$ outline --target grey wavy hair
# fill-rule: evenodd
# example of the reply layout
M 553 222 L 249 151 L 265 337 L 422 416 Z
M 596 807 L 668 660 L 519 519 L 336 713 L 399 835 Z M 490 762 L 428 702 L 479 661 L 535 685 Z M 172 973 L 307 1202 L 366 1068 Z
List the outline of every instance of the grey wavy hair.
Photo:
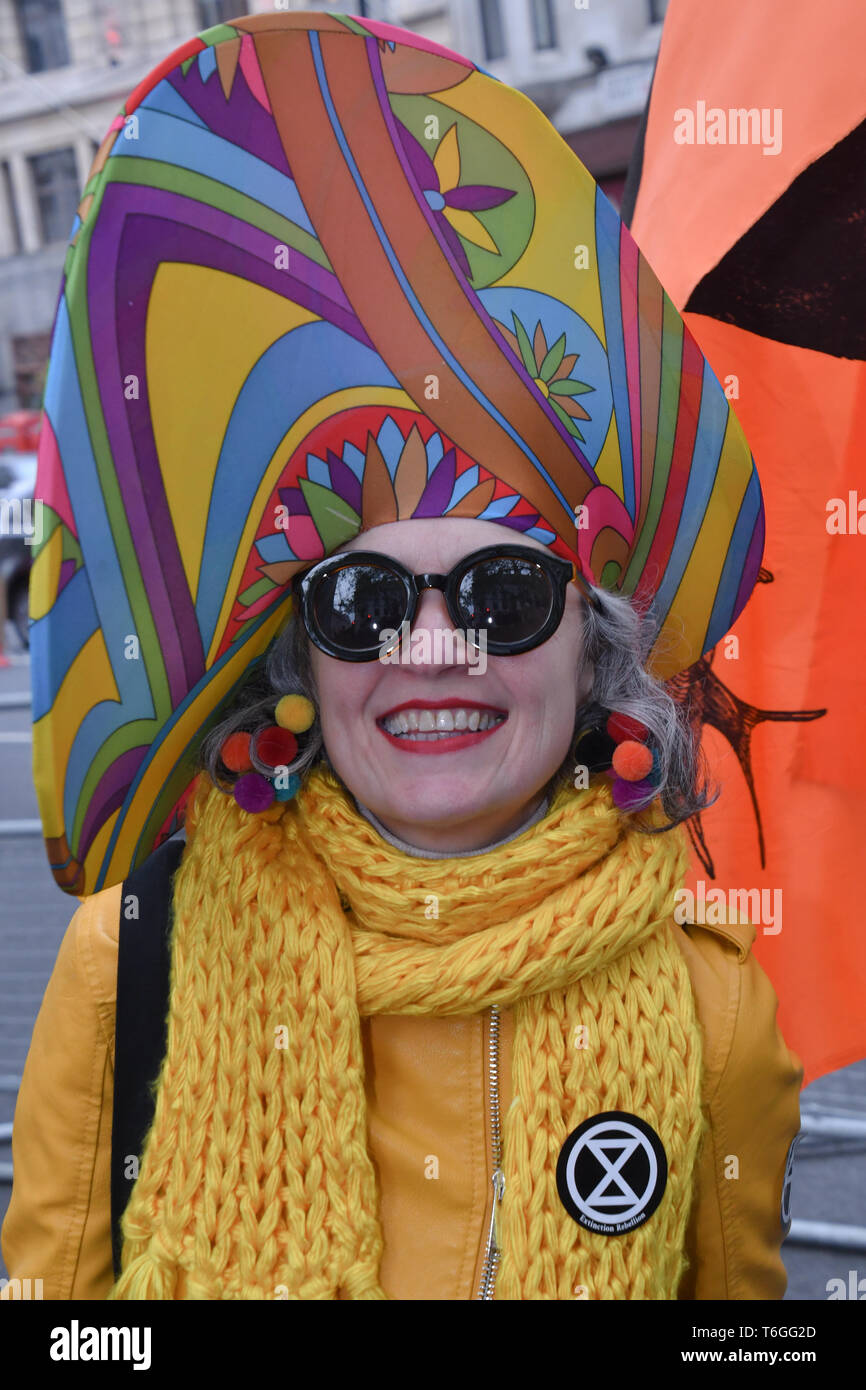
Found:
M 721 789 L 708 787 L 706 762 L 684 706 L 672 696 L 665 683 L 647 671 L 644 664 L 657 633 L 648 608 L 642 611 L 633 600 L 593 587 L 597 607 L 582 597 L 583 631 L 582 658 L 593 666 L 593 684 L 588 700 L 577 709 L 570 752 L 548 785 L 549 791 L 574 778 L 581 756 L 575 745 L 578 734 L 588 727 L 602 727 L 611 710 L 632 716 L 647 727 L 660 764 L 660 779 L 654 790 L 627 814 L 634 816 L 658 797 L 669 824 L 652 828 L 635 819 L 634 828 L 645 834 L 662 834 L 716 802 Z M 221 762 L 220 749 L 231 732 L 254 732 L 274 722 L 275 706 L 283 694 L 303 694 L 319 706 L 311 660 L 309 639 L 300 616 L 293 616 L 239 688 L 229 711 L 207 734 L 201 746 L 199 763 L 219 788 L 228 792 L 236 777 Z M 288 770 L 302 776 L 318 762 L 328 763 L 318 715 L 311 729 L 299 739 L 299 754 Z M 273 769 L 261 763 L 252 751 L 253 766 L 260 773 L 273 776 Z

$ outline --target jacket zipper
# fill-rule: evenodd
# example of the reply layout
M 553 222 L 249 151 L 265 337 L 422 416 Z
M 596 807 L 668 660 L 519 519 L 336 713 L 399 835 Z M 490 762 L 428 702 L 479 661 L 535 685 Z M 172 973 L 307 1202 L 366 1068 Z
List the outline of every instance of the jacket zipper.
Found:
M 490 1012 L 490 1026 L 488 1056 L 488 1068 L 493 1167 L 492 1173 L 493 1197 L 485 1260 L 482 1272 L 480 1288 L 477 1296 L 478 1300 L 492 1301 L 495 1279 L 500 1257 L 500 1250 L 498 1241 L 497 1216 L 505 1189 L 505 1179 L 501 1164 L 501 1141 L 499 1087 L 499 1012 L 497 1006 L 492 1006 Z

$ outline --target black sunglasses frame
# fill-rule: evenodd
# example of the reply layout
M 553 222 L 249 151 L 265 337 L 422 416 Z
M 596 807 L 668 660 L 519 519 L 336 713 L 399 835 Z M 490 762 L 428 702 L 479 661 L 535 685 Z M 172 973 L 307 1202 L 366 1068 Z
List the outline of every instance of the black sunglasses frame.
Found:
M 486 650 L 490 655 L 517 655 L 540 646 L 555 632 L 562 620 L 567 586 L 572 582 L 577 583 L 594 607 L 601 607 L 576 564 L 526 546 L 501 544 L 483 548 L 463 557 L 448 574 L 428 573 L 414 574 L 397 560 L 377 552 L 357 551 L 339 553 L 326 558 L 292 580 L 293 590 L 300 595 L 301 614 L 310 640 L 325 654 L 340 660 L 355 662 L 368 662 L 380 658 L 383 649 L 381 643 L 355 653 L 333 642 L 319 629 L 315 614 L 316 594 L 321 583 L 339 569 L 366 563 L 383 568 L 401 580 L 404 587 L 406 603 L 405 611 L 397 630 L 406 622 L 413 624 L 421 593 L 427 588 L 441 591 L 455 630 L 467 630 L 457 602 L 459 586 L 468 571 L 488 558 L 514 558 L 533 563 L 544 572 L 551 586 L 552 603 L 549 617 L 537 632 L 519 642 L 503 643 L 487 639 Z

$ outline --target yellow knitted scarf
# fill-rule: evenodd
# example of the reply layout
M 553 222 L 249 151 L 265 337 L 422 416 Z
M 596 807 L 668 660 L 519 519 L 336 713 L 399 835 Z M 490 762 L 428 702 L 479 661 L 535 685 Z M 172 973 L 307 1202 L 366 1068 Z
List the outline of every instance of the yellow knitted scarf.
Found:
M 383 1246 L 374 1166 L 368 1154 L 361 1018 L 377 1014 L 469 1014 L 514 1005 L 513 1103 L 503 1121 L 501 1259 L 495 1287 L 496 1299 L 673 1299 L 685 1267 L 684 1242 L 701 1131 L 702 1045 L 687 968 L 670 932 L 675 893 L 688 871 L 688 850 L 682 827 L 658 836 L 639 835 L 614 807 L 607 782 L 557 792 L 547 815 L 519 837 L 483 855 L 437 860 L 414 858 L 387 843 L 358 811 L 332 773 L 313 771 L 295 802 L 252 816 L 212 786 L 199 789 L 188 817 L 189 842 L 176 878 L 167 1049 L 140 1171 L 123 1219 L 122 1271 L 109 1299 L 383 1299 L 378 1269 Z M 573 1221 L 557 1195 L 556 1162 L 566 1136 L 587 1118 L 612 1110 L 631 1111 L 653 1127 L 666 1150 L 669 1178 L 658 1211 L 644 1224 L 618 1237 L 592 1233 Z

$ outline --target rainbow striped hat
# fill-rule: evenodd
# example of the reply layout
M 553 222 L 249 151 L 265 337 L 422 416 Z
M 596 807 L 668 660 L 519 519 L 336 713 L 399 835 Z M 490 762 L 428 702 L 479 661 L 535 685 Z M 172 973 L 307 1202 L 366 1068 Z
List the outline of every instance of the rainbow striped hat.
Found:
M 44 521 L 31 584 L 35 780 L 50 861 L 59 885 L 78 895 L 118 882 L 176 827 L 202 737 L 290 615 L 289 579 L 363 530 L 397 519 L 454 516 L 488 519 L 540 540 L 606 589 L 648 601 L 658 634 L 647 667 L 665 678 L 693 663 L 732 627 L 756 581 L 764 543 L 763 503 L 753 457 L 720 383 L 612 206 L 537 106 L 463 57 L 400 29 L 344 15 L 290 12 L 242 18 L 191 38 L 133 91 L 97 153 L 68 244 L 47 375 L 37 485 Z

